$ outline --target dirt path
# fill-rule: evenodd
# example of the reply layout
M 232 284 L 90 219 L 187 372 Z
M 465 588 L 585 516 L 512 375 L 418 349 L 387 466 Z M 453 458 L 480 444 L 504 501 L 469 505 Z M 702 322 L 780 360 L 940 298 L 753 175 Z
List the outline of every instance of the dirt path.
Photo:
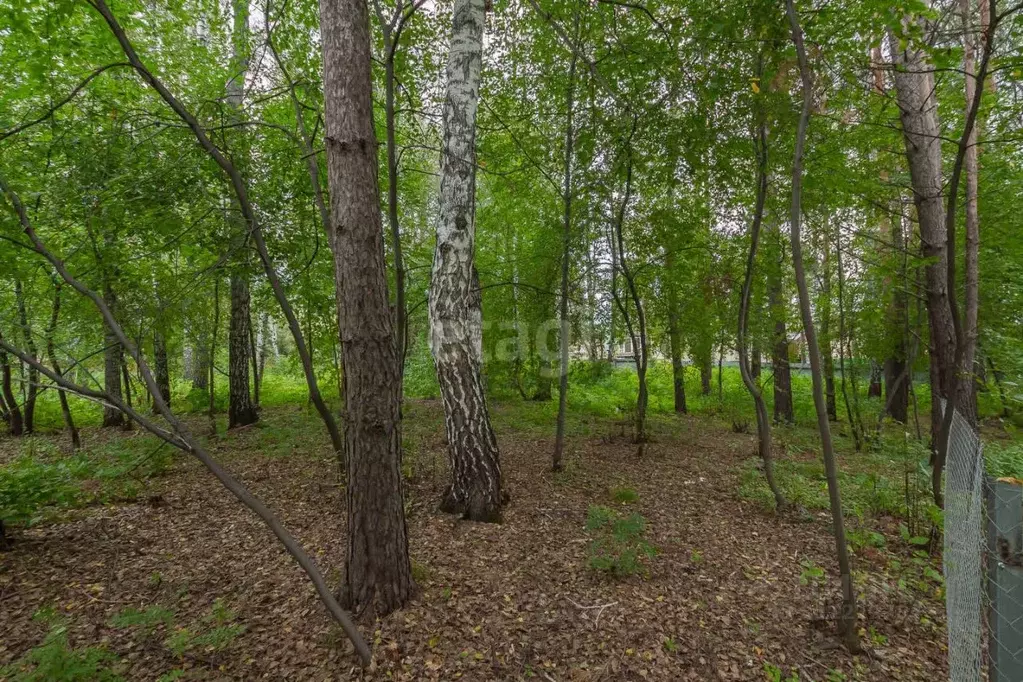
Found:
M 259 524 L 187 459 L 154 484 L 160 502 L 74 511 L 70 520 L 25 531 L 11 552 L 0 554 L 0 665 L 14 660 L 44 638 L 47 627 L 31 619 L 36 610 L 50 605 L 68 618 L 72 646 L 104 645 L 122 659 L 125 680 L 153 680 L 176 667 L 187 671 L 180 679 L 293 680 L 766 680 L 765 664 L 799 669 L 803 680 L 935 680 L 944 675 L 941 603 L 913 598 L 876 571 L 866 575 L 863 601 L 875 638 L 875 653 L 854 658 L 837 649 L 823 619 L 836 592 L 829 527 L 821 520 L 779 520 L 737 497 L 737 466 L 750 455 L 753 440 L 705 420 L 688 417 L 660 425 L 643 461 L 636 460 L 634 445 L 597 436 L 572 438 L 566 473 L 555 476 L 546 471 L 552 442 L 525 431 L 500 437 L 504 473 L 512 501 L 502 525 L 470 525 L 434 511 L 443 481 L 443 439 L 434 403 L 411 406 L 408 421 L 423 420 L 415 434 L 415 480 L 407 494 L 410 540 L 421 596 L 407 609 L 363 628 L 376 645 L 377 670 L 362 674 L 301 573 Z M 265 426 L 224 437 L 219 449 L 227 464 L 275 508 L 336 584 L 342 548 L 341 491 L 332 485 L 333 464 L 323 451 L 266 456 L 265 438 L 275 423 L 298 419 L 293 408 L 265 413 Z M 587 569 L 586 511 L 591 503 L 618 507 L 608 492 L 614 485 L 634 488 L 639 499 L 627 507 L 646 517 L 649 539 L 659 549 L 648 576 L 612 581 Z M 199 632 L 218 597 L 246 630 L 223 649 L 201 648 L 177 657 L 163 642 L 182 626 Z M 110 627 L 110 617 L 126 608 L 159 605 L 174 611 L 174 622 L 147 629 Z M 829 570 L 824 589 L 800 583 L 805 561 Z M 303 415 L 312 431 L 319 424 Z

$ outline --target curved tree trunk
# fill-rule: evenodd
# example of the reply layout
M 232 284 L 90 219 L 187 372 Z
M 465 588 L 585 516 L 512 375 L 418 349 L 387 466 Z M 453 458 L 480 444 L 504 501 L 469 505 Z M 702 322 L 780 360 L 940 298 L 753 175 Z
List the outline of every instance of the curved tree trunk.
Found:
M 858 633 L 856 592 L 851 573 L 851 566 L 845 533 L 843 511 L 837 477 L 837 470 L 825 398 L 820 355 L 802 257 L 800 235 L 802 211 L 801 195 L 803 155 L 811 108 L 812 84 L 799 21 L 793 0 L 786 0 L 786 8 L 796 49 L 801 77 L 802 106 L 796 138 L 792 175 L 792 194 L 790 224 L 793 262 L 799 298 L 800 309 L 811 368 L 814 402 L 822 445 L 822 451 L 826 473 L 839 569 L 842 583 L 842 606 L 838 621 L 839 630 L 850 653 L 857 653 L 861 650 Z
M 499 521 L 502 507 L 501 476 L 497 440 L 490 421 L 481 369 L 480 341 L 473 301 L 473 263 L 475 228 L 475 133 L 482 61 L 482 43 L 485 15 L 484 0 L 456 0 L 447 69 L 447 92 L 443 110 L 443 151 L 441 159 L 440 214 L 429 297 L 430 342 L 445 410 L 445 421 L 452 478 L 440 508 L 476 521 Z
M 333 229 L 332 248 L 343 361 L 346 418 L 344 440 L 347 469 L 347 552 L 342 597 L 355 612 L 379 617 L 402 607 L 416 590 L 411 573 L 400 467 L 400 380 L 387 283 L 378 179 L 377 142 L 373 124 L 370 32 L 366 0 L 321 0 L 320 7 L 323 42 L 327 161 Z
M 758 248 L 767 190 L 767 136 L 766 125 L 762 120 L 758 127 L 756 146 L 758 152 L 757 167 L 757 197 L 750 232 L 750 249 L 748 254 L 740 302 L 737 339 L 740 373 L 744 383 L 754 402 L 757 425 L 759 455 L 763 461 L 766 480 L 775 499 L 776 509 L 781 510 L 786 503 L 774 477 L 772 442 L 768 412 L 762 393 L 750 368 L 747 343 L 748 317 L 753 275 Z

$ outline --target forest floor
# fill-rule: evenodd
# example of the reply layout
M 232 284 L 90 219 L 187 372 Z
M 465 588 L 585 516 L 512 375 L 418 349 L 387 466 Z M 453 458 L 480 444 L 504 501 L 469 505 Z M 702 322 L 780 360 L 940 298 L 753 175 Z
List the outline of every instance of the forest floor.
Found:
M 821 509 L 802 509 L 779 516 L 740 492 L 751 469 L 754 439 L 711 417 L 657 416 L 643 459 L 614 422 L 597 418 L 573 420 L 565 472 L 549 472 L 553 428 L 531 413 L 528 403 L 493 406 L 509 503 L 500 526 L 464 522 L 435 510 L 445 480 L 446 458 L 440 401 L 421 401 L 405 406 L 406 499 L 413 570 L 422 592 L 406 609 L 361 628 L 375 646 L 375 666 L 364 673 L 303 575 L 266 529 L 193 461 L 177 454 L 164 475 L 149 480 L 137 498 L 67 511 L 51 521 L 15 531 L 12 549 L 0 553 L 0 666 L 20 660 L 47 638 L 79 656 L 108 651 L 102 664 L 128 680 L 521 680 L 579 681 L 660 680 L 933 680 L 946 678 L 944 610 L 938 587 L 907 577 L 912 547 L 900 539 L 898 520 L 880 514 L 863 522 L 887 541 L 868 543 L 854 552 L 865 653 L 852 657 L 839 646 L 831 625 L 839 588 L 828 515 Z M 224 463 L 269 504 L 337 585 L 344 546 L 343 497 L 322 428 L 314 415 L 295 406 L 266 409 L 259 425 L 223 434 L 211 443 Z M 590 567 L 592 533 L 584 526 L 591 504 L 641 515 L 656 556 L 642 562 L 640 574 L 615 579 Z M 149 437 L 88 429 L 83 434 L 87 447 L 109 439 L 135 439 L 141 455 L 152 445 Z M 18 446 L 0 442 L 0 463 L 12 459 Z M 812 449 L 789 448 L 787 458 L 811 460 Z

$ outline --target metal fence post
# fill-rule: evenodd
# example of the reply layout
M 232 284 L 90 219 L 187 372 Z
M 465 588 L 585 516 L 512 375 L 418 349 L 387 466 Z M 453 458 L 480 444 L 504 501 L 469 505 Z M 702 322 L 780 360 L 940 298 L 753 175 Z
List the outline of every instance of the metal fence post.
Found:
M 989 659 L 989 677 L 992 682 L 1023 682 L 1023 486 L 1015 482 L 1000 481 L 987 478 L 986 493 L 988 565 L 989 631 L 988 653 Z

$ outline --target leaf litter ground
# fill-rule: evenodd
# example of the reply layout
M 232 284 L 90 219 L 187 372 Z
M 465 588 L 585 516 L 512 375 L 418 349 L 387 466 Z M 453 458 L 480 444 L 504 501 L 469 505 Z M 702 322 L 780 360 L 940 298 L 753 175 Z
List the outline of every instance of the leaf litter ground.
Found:
M 182 680 L 607 680 L 768 680 L 771 667 L 802 680 L 932 680 L 944 677 L 944 614 L 940 600 L 899 586 L 876 555 L 857 556 L 866 653 L 853 657 L 838 647 L 830 623 L 839 589 L 827 516 L 817 513 L 776 515 L 737 495 L 740 468 L 753 453 L 754 439 L 699 416 L 658 418 L 643 460 L 610 420 L 583 420 L 575 425 L 564 473 L 549 473 L 552 438 L 511 404 L 495 406 L 505 484 L 511 498 L 502 525 L 473 525 L 435 510 L 445 479 L 446 459 L 440 402 L 427 400 L 406 405 L 406 504 L 414 572 L 422 590 L 412 605 L 384 619 L 361 626 L 375 648 L 374 668 L 362 672 L 340 630 L 332 624 L 305 577 L 265 529 L 192 460 L 179 456 L 168 474 L 153 481 L 135 503 L 90 507 L 17 533 L 12 550 L 0 554 L 0 665 L 11 663 L 44 639 L 48 628 L 32 615 L 49 607 L 66 619 L 71 647 L 101 646 L 119 657 L 117 669 L 126 680 L 155 680 L 172 670 Z M 259 425 L 222 435 L 211 443 L 220 459 L 273 508 L 336 584 L 340 581 L 344 542 L 343 492 L 336 484 L 336 466 L 316 418 L 303 409 L 267 408 Z M 614 580 L 589 570 L 586 513 L 594 503 L 645 516 L 648 538 L 658 551 L 646 575 Z M 199 631 L 215 604 L 227 606 L 245 630 L 222 646 L 197 645 L 182 653 L 165 644 L 177 633 Z M 115 628 L 110 621 L 118 612 L 156 606 L 172 610 L 174 618 L 149 627 Z M 634 488 L 639 498 L 626 505 L 613 500 L 615 487 Z M 139 437 L 86 430 L 85 440 Z M 0 443 L 0 462 L 9 458 L 18 444 Z M 819 579 L 807 579 L 807 566 L 825 569 Z

